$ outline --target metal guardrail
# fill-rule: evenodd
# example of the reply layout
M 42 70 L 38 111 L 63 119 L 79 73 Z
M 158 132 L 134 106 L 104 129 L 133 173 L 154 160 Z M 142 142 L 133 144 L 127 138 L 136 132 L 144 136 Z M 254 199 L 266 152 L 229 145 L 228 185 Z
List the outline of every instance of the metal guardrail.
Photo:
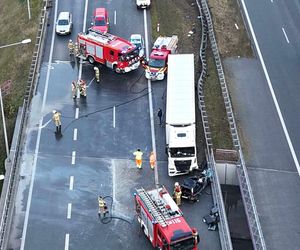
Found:
M 226 110 L 227 116 L 229 123 L 231 133 L 234 146 L 239 153 L 240 162 L 237 166 L 237 170 L 240 187 L 244 204 L 245 205 L 248 223 L 250 229 L 253 245 L 255 249 L 266 249 L 263 233 L 262 232 L 260 223 L 250 183 L 242 152 L 236 124 L 232 108 L 232 106 L 226 82 L 221 60 L 214 32 L 213 25 L 209 9 L 206 0 L 201 0 L 204 15 L 205 15 L 208 27 L 208 32 L 214 57 L 218 75 Z
M 14 142 L 15 146 L 11 149 L 10 156 L 11 162 L 6 162 L 6 176 L 3 184 L 3 188 L 0 201 L 0 210 L 1 214 L 0 229 L 0 249 L 7 249 L 8 239 L 12 219 L 14 204 L 14 200 L 18 184 L 17 180 L 19 172 L 20 148 L 21 150 L 23 139 L 24 139 L 23 135 L 25 131 L 27 121 L 30 102 L 36 87 L 35 86 L 37 73 L 38 73 L 40 68 L 41 52 L 43 48 L 44 38 L 46 30 L 45 28 L 46 26 L 48 15 L 47 8 L 51 0 L 44 0 L 43 8 L 41 12 L 40 23 L 38 30 L 33 54 L 27 82 L 27 87 L 25 93 L 23 105 L 20 113 L 18 117 L 19 121 L 18 129 L 14 130 Z
M 200 74 L 197 87 L 198 101 L 198 107 L 200 111 L 202 119 L 203 126 L 207 149 L 206 150 L 207 154 L 206 157 L 208 165 L 213 171 L 213 180 L 211 185 L 213 194 L 214 204 L 216 204 L 218 208 L 220 216 L 219 229 L 219 234 L 221 246 L 223 250 L 233 250 L 229 228 L 227 220 L 221 188 L 217 173 L 212 149 L 213 147 L 211 135 L 205 103 L 205 99 L 203 91 L 203 87 L 205 82 L 205 79 L 207 72 L 206 54 L 208 35 L 208 28 L 206 18 L 203 14 L 202 4 L 197 0 L 196 0 L 200 15 L 202 35 L 201 33 L 200 59 L 202 68 Z

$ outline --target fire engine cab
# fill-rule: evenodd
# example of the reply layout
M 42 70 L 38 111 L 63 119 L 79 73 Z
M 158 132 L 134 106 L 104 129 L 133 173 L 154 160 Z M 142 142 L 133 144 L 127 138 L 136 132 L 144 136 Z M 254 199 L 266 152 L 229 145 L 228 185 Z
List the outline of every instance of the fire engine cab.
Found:
M 85 60 L 87 60 L 92 64 L 96 62 L 103 64 L 112 69 L 117 73 L 124 73 L 129 72 L 138 68 L 140 64 L 139 49 L 128 41 L 122 38 L 106 33 L 105 34 L 95 30 L 90 29 L 85 33 L 79 33 L 77 39 L 79 47 L 79 57 Z
M 151 242 L 152 246 L 158 249 L 165 250 L 193 250 L 197 249 L 197 245 L 199 242 L 199 237 L 196 229 L 191 229 L 185 220 L 181 211 L 165 188 L 165 187 L 158 188 L 146 191 L 144 188 L 136 189 L 135 198 L 135 207 L 138 220 L 145 234 Z
M 158 37 L 153 46 L 152 51 L 149 58 L 149 61 L 145 67 L 145 76 L 147 79 L 154 80 L 163 80 L 165 75 L 167 72 L 167 67 L 168 55 L 171 54 L 177 53 L 177 48 L 178 38 L 175 34 L 171 37 Z

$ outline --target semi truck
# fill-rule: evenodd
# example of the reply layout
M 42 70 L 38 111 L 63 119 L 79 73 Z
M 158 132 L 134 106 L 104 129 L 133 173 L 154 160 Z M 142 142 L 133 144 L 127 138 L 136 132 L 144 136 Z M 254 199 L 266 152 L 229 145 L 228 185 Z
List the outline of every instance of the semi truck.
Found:
M 137 189 L 134 195 L 135 199 L 135 209 L 138 221 L 142 229 L 154 248 L 156 249 L 173 250 L 196 250 L 199 242 L 199 236 L 196 228 L 191 228 L 183 216 L 184 215 L 164 186 L 155 189 L 147 190 L 141 188 Z
M 186 174 L 195 169 L 198 169 L 196 145 L 195 106 L 195 93 L 194 70 L 194 54 L 169 54 L 168 65 L 167 94 L 166 111 L 166 150 L 168 157 L 168 172 L 169 176 L 173 176 Z
M 151 53 L 149 57 L 149 60 L 145 66 L 145 77 L 153 81 L 159 80 L 163 80 L 165 75 L 167 72 L 168 62 L 168 58 L 169 54 L 172 54 L 177 53 L 177 48 L 178 38 L 175 34 L 171 37 L 163 37 L 161 36 L 157 38 L 153 46 Z

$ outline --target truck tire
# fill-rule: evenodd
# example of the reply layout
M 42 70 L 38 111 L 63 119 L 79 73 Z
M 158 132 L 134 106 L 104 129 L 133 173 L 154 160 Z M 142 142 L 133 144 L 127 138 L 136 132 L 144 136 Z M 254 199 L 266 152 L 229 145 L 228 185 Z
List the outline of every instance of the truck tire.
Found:
M 91 56 L 88 56 L 87 60 L 88 60 L 90 64 L 94 64 L 95 63 L 95 59 Z
M 121 70 L 116 66 L 118 65 L 114 65 L 113 68 L 114 72 L 120 74 L 121 72 Z

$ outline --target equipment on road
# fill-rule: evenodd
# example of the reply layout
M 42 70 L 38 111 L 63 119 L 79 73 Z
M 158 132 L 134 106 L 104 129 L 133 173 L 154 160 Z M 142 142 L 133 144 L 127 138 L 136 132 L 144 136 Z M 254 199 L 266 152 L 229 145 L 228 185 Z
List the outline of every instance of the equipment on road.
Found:
M 149 62 L 146 63 L 144 67 L 145 67 L 145 76 L 147 79 L 154 80 L 163 80 L 165 75 L 167 72 L 168 62 L 168 58 L 169 54 L 172 54 L 177 53 L 177 48 L 178 38 L 175 34 L 171 37 L 161 37 L 163 36 L 158 37 L 153 46 L 152 51 L 149 58 Z
M 183 182 L 181 185 L 182 194 L 182 198 L 185 199 L 192 201 L 199 201 L 200 196 L 208 185 L 210 185 L 212 176 L 212 171 L 209 167 L 208 169 L 203 170 L 200 175 L 201 176 L 195 176 L 189 177 L 183 180 Z
M 80 48 L 80 52 L 78 56 L 83 59 L 89 61 L 92 65 L 96 62 L 103 64 L 112 69 L 117 73 L 124 73 L 129 72 L 138 68 L 140 64 L 139 49 L 125 39 L 106 33 L 105 34 L 95 30 L 89 29 L 87 33 L 79 33 L 77 38 Z
M 195 92 L 194 69 L 194 54 L 178 54 L 176 55 L 169 55 L 168 69 L 167 90 L 166 121 L 166 152 L 168 156 L 168 172 L 169 176 L 174 176 L 188 173 L 194 169 L 198 169 L 196 143 L 196 128 L 195 124 L 196 120 L 195 113 Z
M 136 189 L 135 198 L 135 208 L 137 215 L 138 222 L 139 222 L 143 231 L 150 241 L 153 247 L 160 249 L 170 250 L 173 249 L 197 249 L 197 245 L 199 241 L 199 237 L 196 228 L 191 229 L 185 220 L 181 211 L 168 192 L 165 187 L 158 188 L 146 191 L 146 190 L 142 188 Z

